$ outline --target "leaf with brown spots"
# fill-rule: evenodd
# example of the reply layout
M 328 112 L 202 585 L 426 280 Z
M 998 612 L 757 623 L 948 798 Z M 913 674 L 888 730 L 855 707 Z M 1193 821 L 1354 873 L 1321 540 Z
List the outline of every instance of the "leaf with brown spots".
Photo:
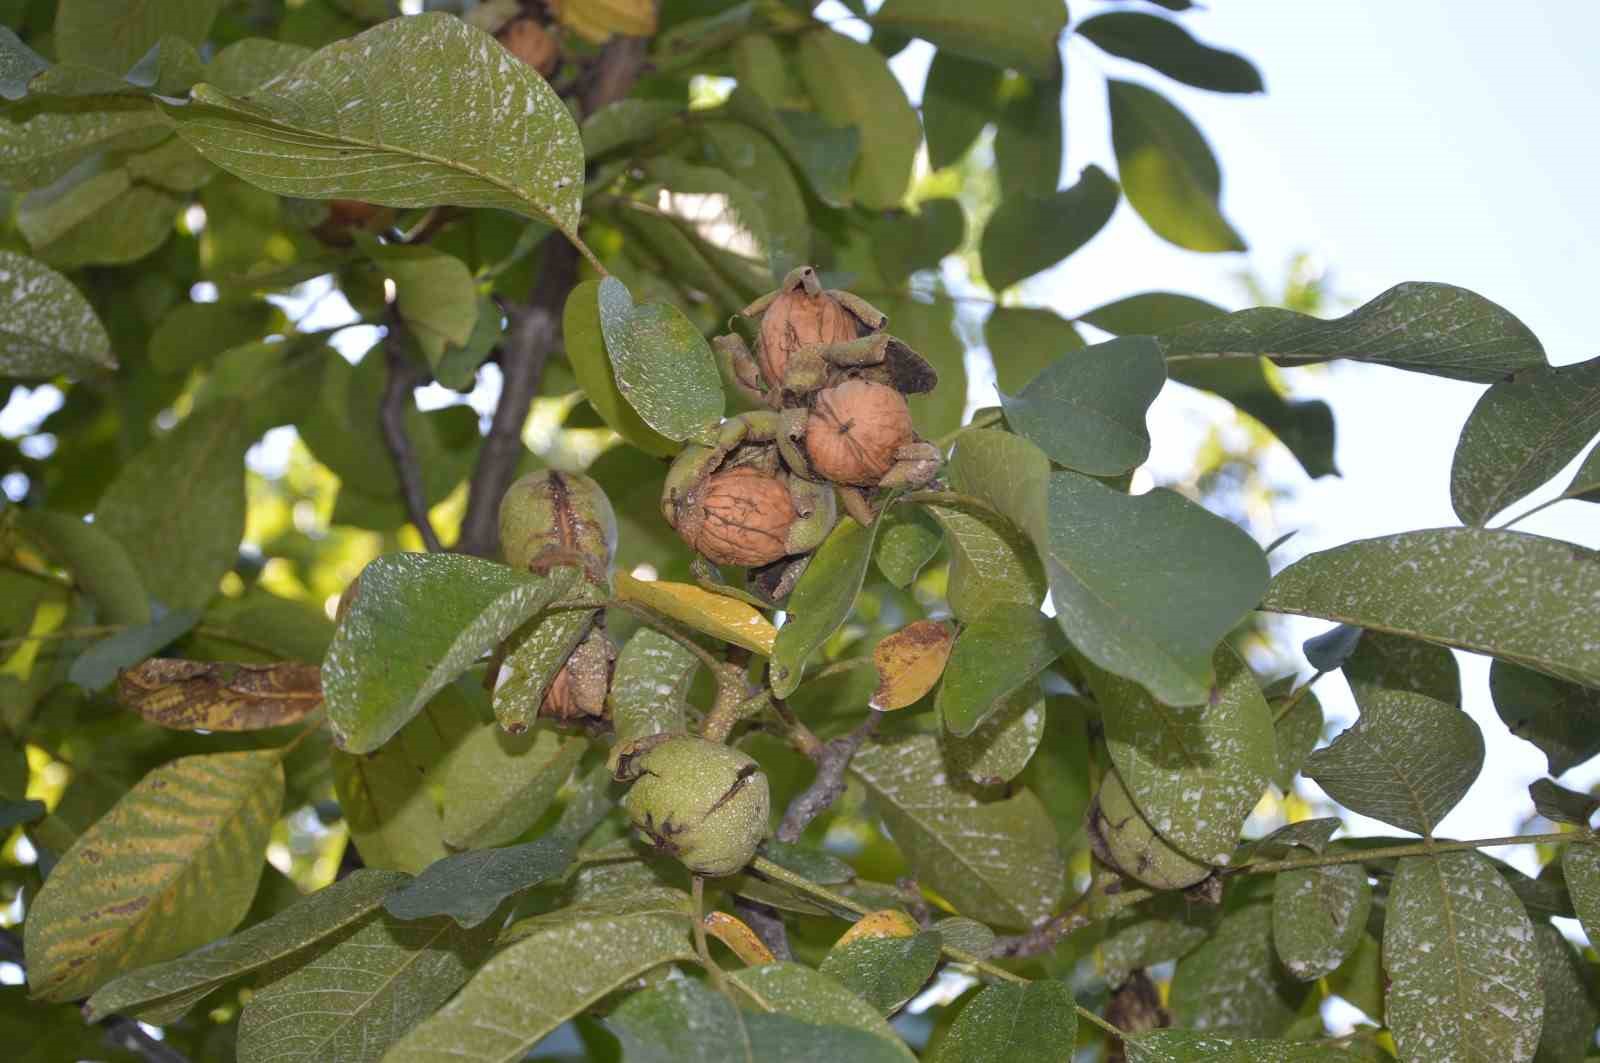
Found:
M 267 729 L 298 722 L 323 704 L 319 666 L 294 662 L 260 665 L 153 658 L 120 672 L 116 687 L 121 703 L 150 722 L 173 730 L 246 731 Z
M 947 624 L 930 620 L 919 620 L 910 624 L 879 642 L 873 653 L 873 662 L 879 676 L 879 684 L 869 704 L 874 709 L 885 711 L 903 708 L 917 702 L 931 690 L 942 674 L 954 642 L 953 632 Z
M 724 944 L 747 966 L 776 962 L 772 953 L 751 927 L 736 917 L 720 911 L 711 911 L 706 914 L 703 920 L 705 930 Z

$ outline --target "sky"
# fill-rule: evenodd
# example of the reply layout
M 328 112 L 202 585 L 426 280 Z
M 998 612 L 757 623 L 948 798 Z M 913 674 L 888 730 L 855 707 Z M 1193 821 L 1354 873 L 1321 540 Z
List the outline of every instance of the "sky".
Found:
M 1600 155 L 1591 120 L 1600 110 L 1600 68 L 1591 49 L 1600 29 L 1600 5 L 1569 0 L 1478 7 L 1441 0 L 1220 1 L 1180 19 L 1197 38 L 1254 59 L 1268 87 L 1263 96 L 1224 95 L 1189 88 L 1099 52 L 1085 40 L 1068 40 L 1066 184 L 1091 162 L 1114 172 L 1103 88 L 1105 75 L 1133 78 L 1168 93 L 1204 130 L 1223 166 L 1223 210 L 1252 247 L 1246 255 L 1199 255 L 1166 245 L 1123 203 L 1107 230 L 1073 258 L 1027 284 L 1024 301 L 1071 315 L 1135 291 L 1168 290 L 1200 295 L 1231 308 L 1245 306 L 1235 274 L 1250 269 L 1275 285 L 1293 253 L 1308 252 L 1327 267 L 1336 293 L 1359 304 L 1404 280 L 1443 281 L 1469 288 L 1511 310 L 1539 335 L 1553 364 L 1581 361 L 1600 354 L 1600 330 L 1586 309 L 1600 271 L 1600 209 L 1593 190 Z M 1299 529 L 1296 539 L 1272 556 L 1275 569 L 1310 551 L 1369 536 L 1459 524 L 1449 507 L 1449 468 L 1456 436 L 1483 387 L 1377 367 L 1344 364 L 1332 373 L 1287 373 L 1296 397 L 1324 398 L 1336 411 L 1338 476 L 1311 482 L 1287 459 L 1271 463 L 1295 496 L 1277 512 L 1281 530 Z M 1439 829 L 1442 836 L 1479 837 L 1516 833 L 1532 810 L 1525 787 L 1544 773 L 1544 755 L 1506 732 L 1487 697 L 1487 660 L 1460 654 L 1466 708 L 1484 731 L 1489 756 L 1478 784 Z M 1151 412 L 1153 479 L 1180 472 L 1188 457 L 1195 400 L 1171 384 Z M 1600 548 L 1600 507 L 1566 501 L 1518 527 Z M 1334 674 L 1316 686 L 1330 717 L 1346 725 L 1356 714 L 1343 679 Z M 915 98 L 931 50 L 917 43 L 895 62 Z M 1584 786 L 1600 781 L 1600 767 L 1577 768 L 1563 781 Z M 1296 640 L 1327 629 L 1327 623 L 1295 620 L 1289 628 Z M 1531 869 L 1527 848 L 1494 853 Z M 1396 833 L 1372 821 L 1357 822 L 1366 831 Z M 1094 11 L 1080 1 L 1074 18 Z

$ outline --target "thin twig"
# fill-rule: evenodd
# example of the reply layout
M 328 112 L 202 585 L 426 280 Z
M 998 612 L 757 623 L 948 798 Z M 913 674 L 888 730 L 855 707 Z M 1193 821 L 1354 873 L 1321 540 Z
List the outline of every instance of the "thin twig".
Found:
M 1304 684 L 1293 692 L 1275 712 L 1273 721 L 1274 725 L 1282 721 L 1288 714 L 1310 691 L 1313 685 L 1329 673 L 1329 669 L 1323 669 L 1318 671 Z
M 398 317 L 393 317 L 383 344 L 387 368 L 387 378 L 379 412 L 380 429 L 398 480 L 408 517 L 419 533 L 427 550 L 432 553 L 442 551 L 442 545 L 430 521 L 420 465 L 406 428 L 406 416 L 413 405 L 413 392 L 426 378 L 427 372 L 414 363 L 404 351 Z
M 1508 836 L 1457 841 L 1428 839 L 1414 843 L 1268 861 L 1257 861 L 1221 870 L 1222 875 L 1245 874 L 1264 874 L 1304 868 L 1400 858 L 1522 844 L 1600 844 L 1600 836 L 1588 831 L 1565 831 L 1530 835 Z
M 826 742 L 814 758 L 817 764 L 816 776 L 811 784 L 791 801 L 776 833 L 778 840 L 787 843 L 797 842 L 809 824 L 830 807 L 846 790 L 845 774 L 850 761 L 861 746 L 876 730 L 883 716 L 882 712 L 871 710 L 861 724 L 848 735 Z
M 1014 958 L 1028 957 L 1052 951 L 1063 938 L 1089 925 L 1092 921 L 1087 912 L 1088 903 L 1092 895 L 1092 891 L 1086 893 L 1065 911 L 1025 933 L 997 938 L 990 951 L 990 956 Z

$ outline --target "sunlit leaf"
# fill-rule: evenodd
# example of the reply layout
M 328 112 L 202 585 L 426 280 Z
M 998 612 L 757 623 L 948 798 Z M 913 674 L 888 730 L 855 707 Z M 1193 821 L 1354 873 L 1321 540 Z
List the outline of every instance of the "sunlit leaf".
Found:
M 636 304 L 625 285 L 612 276 L 601 281 L 598 294 L 600 324 L 618 390 L 645 423 L 666 438 L 682 442 L 714 428 L 723 414 L 724 396 L 715 358 L 703 336 L 676 307 L 661 303 Z
M 891 1014 L 918 992 L 932 975 L 940 959 L 941 941 L 937 932 L 924 931 L 908 937 L 861 937 L 836 944 L 818 966 L 820 972 L 836 979 L 845 987 L 886 1015 Z
M 1075 1044 L 1077 1019 L 1072 992 L 1064 982 L 1048 979 L 1022 985 L 996 984 L 984 988 L 961 1010 L 932 1059 L 937 1063 L 1046 1063 L 1061 1058 L 1062 1048 Z
M 1145 414 L 1166 381 L 1166 367 L 1159 344 L 1151 337 L 1124 337 L 1068 353 L 1047 367 L 1014 397 L 1000 396 L 1010 428 L 1035 443 L 1054 463 L 1096 476 L 1114 476 L 1142 464 L 1149 457 L 1150 441 Z
M 943 672 L 954 643 L 954 634 L 945 623 L 919 619 L 883 639 L 873 649 L 873 664 L 879 678 L 878 688 L 869 703 L 870 707 L 882 711 L 890 711 L 914 704 L 933 689 Z
M 706 634 L 767 656 L 772 654 L 777 632 L 769 620 L 758 610 L 741 600 L 712 592 L 691 584 L 637 579 L 620 569 L 613 576 L 615 592 L 619 598 L 637 602 Z
M 813 1023 L 850 1027 L 871 1035 L 893 1050 L 893 1057 L 908 1061 L 914 1058 L 901 1039 L 873 1007 L 828 975 L 796 963 L 782 962 L 743 969 L 730 975 L 738 990 L 750 999 L 753 1010 L 772 1011 Z
M 850 182 L 856 201 L 873 209 L 899 207 L 911 175 L 913 161 L 921 139 L 921 127 L 900 84 L 876 50 L 833 31 L 820 29 L 800 36 L 797 57 L 798 71 L 821 116 L 834 125 L 852 127 L 860 131 L 860 148 Z

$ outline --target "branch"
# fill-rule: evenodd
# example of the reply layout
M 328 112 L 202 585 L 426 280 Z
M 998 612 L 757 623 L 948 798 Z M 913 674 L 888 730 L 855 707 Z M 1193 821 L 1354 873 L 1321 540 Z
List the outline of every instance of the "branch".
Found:
M 387 378 L 379 413 L 380 429 L 397 476 L 408 517 L 419 533 L 428 552 L 440 552 L 442 546 L 429 518 L 419 462 L 407 432 L 405 418 L 413 403 L 413 390 L 426 379 L 427 373 L 410 359 L 402 348 L 399 320 L 393 317 L 383 344 L 387 365 Z
M 1092 890 L 1065 911 L 1023 934 L 996 938 L 989 954 L 995 957 L 1019 958 L 1033 956 L 1052 951 L 1061 939 L 1089 925 L 1091 921 L 1086 911 Z
M 1529 835 L 1507 836 L 1457 841 L 1439 841 L 1428 839 L 1414 843 L 1268 861 L 1258 861 L 1222 870 L 1223 875 L 1273 873 L 1301 868 L 1364 862 L 1370 860 L 1383 860 L 1522 844 L 1600 844 L 1600 836 L 1592 832 L 1575 830 Z
M 884 713 L 872 709 L 861 724 L 848 735 L 828 741 L 815 756 L 818 771 L 811 785 L 791 801 L 775 834 L 784 843 L 796 843 L 809 824 L 834 803 L 845 790 L 845 773 L 851 759 L 868 737 L 874 733 Z

